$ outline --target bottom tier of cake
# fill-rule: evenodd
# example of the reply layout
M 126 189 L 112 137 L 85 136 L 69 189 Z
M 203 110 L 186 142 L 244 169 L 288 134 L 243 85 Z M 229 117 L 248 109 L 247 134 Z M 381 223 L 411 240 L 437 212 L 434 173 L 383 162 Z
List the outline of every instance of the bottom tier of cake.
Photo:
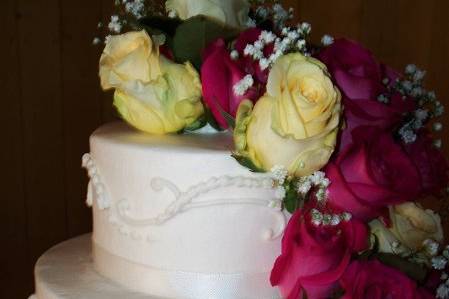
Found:
M 123 299 L 162 299 L 139 293 L 128 290 L 108 279 L 98 274 L 93 268 L 92 255 L 91 235 L 89 234 L 62 243 L 54 247 L 44 254 L 38 261 L 35 268 L 35 274 L 36 294 L 30 297 L 34 299 Z
M 98 250 L 93 250 L 91 233 L 64 242 L 54 247 L 45 253 L 38 261 L 35 268 L 35 279 L 36 293 L 28 299 L 135 299 L 165 299 L 158 297 L 133 291 L 119 284 L 112 280 L 101 275 L 94 269 L 93 254 L 96 254 L 98 259 Z M 185 290 L 174 298 L 181 299 L 220 299 L 251 298 L 262 298 L 257 295 L 252 296 L 242 295 L 246 291 L 239 292 L 233 285 L 231 280 L 214 276 L 214 283 L 199 278 L 193 281 L 192 285 L 182 284 Z M 130 267 L 122 267 L 123 276 L 127 276 L 127 270 Z M 154 279 L 157 281 L 163 281 L 163 279 Z M 127 279 L 118 279 L 119 282 Z M 135 272 L 131 277 L 136 277 Z M 279 298 L 277 295 L 271 298 Z M 104 262 L 102 267 L 107 266 Z M 250 289 L 256 289 L 254 286 Z

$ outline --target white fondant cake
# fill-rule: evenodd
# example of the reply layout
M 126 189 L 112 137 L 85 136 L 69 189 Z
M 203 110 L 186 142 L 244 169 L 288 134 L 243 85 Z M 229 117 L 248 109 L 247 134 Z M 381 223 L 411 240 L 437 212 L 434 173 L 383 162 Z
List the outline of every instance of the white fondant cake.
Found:
M 280 253 L 281 237 L 288 217 L 281 209 L 281 201 L 275 197 L 272 179 L 266 174 L 256 174 L 241 166 L 231 157 L 232 137 L 226 133 L 204 134 L 188 134 L 173 136 L 153 136 L 138 132 L 123 123 L 113 123 L 100 128 L 90 137 L 91 152 L 83 157 L 83 166 L 87 168 L 90 179 L 87 203 L 93 206 L 94 227 L 92 240 L 93 265 L 100 274 L 131 290 L 162 298 L 272 299 L 279 298 L 277 289 L 270 286 L 269 277 L 273 262 Z

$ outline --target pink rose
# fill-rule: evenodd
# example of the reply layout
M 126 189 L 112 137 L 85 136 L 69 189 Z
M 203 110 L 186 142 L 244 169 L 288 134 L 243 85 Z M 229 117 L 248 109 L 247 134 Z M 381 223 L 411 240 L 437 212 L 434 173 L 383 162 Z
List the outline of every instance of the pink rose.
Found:
M 425 131 L 422 131 L 415 142 L 404 145 L 404 148 L 415 165 L 418 170 L 421 177 L 422 187 L 424 193 L 431 193 L 438 194 L 443 188 L 447 186 L 449 178 L 448 177 L 448 171 L 449 169 L 447 161 L 441 151 L 437 149 L 433 146 L 432 139 L 429 133 Z
M 419 174 L 413 162 L 402 149 L 393 139 L 390 133 L 385 132 L 375 127 L 364 126 L 356 128 L 352 133 L 354 142 L 350 144 L 326 167 L 326 174 L 331 182 L 329 189 L 329 204 L 336 208 L 349 212 L 354 216 L 364 221 L 368 221 L 383 214 L 386 210 L 387 206 L 415 199 L 419 193 L 421 183 Z
M 227 122 L 223 116 L 223 111 L 235 117 L 239 104 L 245 99 L 249 99 L 255 102 L 265 91 L 265 86 L 268 74 L 260 69 L 259 64 L 250 57 L 244 55 L 244 49 L 246 45 L 254 43 L 258 38 L 261 32 L 260 29 L 253 28 L 242 32 L 236 41 L 234 46 L 239 58 L 231 59 L 230 53 L 224 40 L 220 39 L 208 46 L 203 54 L 203 63 L 201 69 L 201 77 L 204 101 L 211 111 L 214 117 L 222 128 L 228 128 Z M 252 76 L 254 83 L 244 94 L 238 95 L 234 90 L 234 86 L 244 78 L 248 74 Z
M 349 263 L 353 253 L 364 250 L 367 246 L 368 234 L 366 227 L 363 223 L 355 219 L 348 222 L 341 222 L 338 226 L 324 225 L 317 226 L 311 223 L 310 211 L 297 210 L 289 222 L 282 241 L 282 253 L 275 262 L 270 279 L 273 286 L 278 286 L 284 298 L 289 299 L 303 298 L 304 290 L 309 299 L 327 298 L 334 290 L 340 277 L 344 272 Z
M 340 148 L 344 148 L 346 144 L 350 143 L 352 138 L 351 131 L 358 126 L 367 125 L 376 126 L 386 130 L 389 130 L 398 124 L 403 118 L 403 113 L 414 109 L 415 105 L 414 101 L 410 100 L 403 100 L 402 95 L 397 93 L 389 94 L 389 104 L 378 102 L 378 96 L 382 94 L 388 93 L 387 85 L 392 85 L 399 76 L 398 73 L 386 66 L 379 63 L 369 50 L 352 41 L 344 39 L 338 39 L 330 46 L 321 51 L 317 57 L 326 64 L 336 84 L 342 92 L 345 109 L 346 128 L 342 133 L 342 139 Z M 386 85 L 382 82 L 387 77 L 389 84 Z
M 369 261 L 353 261 L 347 269 L 340 281 L 341 286 L 345 292 L 343 299 L 382 299 L 386 298 L 393 299 L 430 299 L 435 297 L 426 290 L 417 287 L 416 283 L 409 278 L 403 273 L 398 270 L 387 266 L 376 260 Z

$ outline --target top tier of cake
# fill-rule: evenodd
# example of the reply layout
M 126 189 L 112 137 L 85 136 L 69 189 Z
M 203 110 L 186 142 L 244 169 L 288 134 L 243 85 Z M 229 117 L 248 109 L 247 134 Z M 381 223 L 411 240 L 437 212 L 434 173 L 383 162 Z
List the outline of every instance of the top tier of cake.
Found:
M 226 133 L 204 134 L 186 134 L 174 136 L 153 136 L 138 132 L 122 123 L 114 123 L 101 127 L 90 138 L 91 153 L 84 156 L 83 162 L 91 178 L 89 186 L 88 203 L 93 204 L 94 226 L 93 238 L 95 264 L 99 272 L 133 289 L 166 298 L 277 298 L 277 292 L 269 284 L 269 273 L 276 258 L 280 252 L 280 242 L 287 216 L 280 210 L 280 201 L 275 198 L 272 179 L 265 174 L 256 174 L 241 166 L 231 157 L 232 137 Z M 233 293 L 224 297 L 223 292 Z

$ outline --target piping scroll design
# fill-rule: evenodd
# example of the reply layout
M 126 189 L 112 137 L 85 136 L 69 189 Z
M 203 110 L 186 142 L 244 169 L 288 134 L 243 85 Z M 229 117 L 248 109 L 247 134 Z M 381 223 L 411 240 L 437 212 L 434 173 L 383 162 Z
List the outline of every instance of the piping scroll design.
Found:
M 93 203 L 94 198 L 96 198 L 97 204 L 100 210 L 108 209 L 111 205 L 110 201 L 106 194 L 104 185 L 101 179 L 101 177 L 95 164 L 93 159 L 90 154 L 87 153 L 82 156 L 82 165 L 87 171 L 90 180 L 88 184 L 88 190 L 87 195 L 86 204 L 91 207 Z
M 273 188 L 273 179 L 268 176 L 261 176 L 252 178 L 241 176 L 229 176 L 213 177 L 206 181 L 192 186 L 185 191 L 183 191 L 172 182 L 166 179 L 158 177 L 153 178 L 150 182 L 151 188 L 156 192 L 161 192 L 166 189 L 173 195 L 174 199 L 160 214 L 150 218 L 139 218 L 132 215 L 132 202 L 126 199 L 119 200 L 116 204 L 111 204 L 106 194 L 104 186 L 100 178 L 98 171 L 92 158 L 88 153 L 83 156 L 83 166 L 87 168 L 90 179 L 87 205 L 92 205 L 94 196 L 96 198 L 99 209 L 103 210 L 108 209 L 110 214 L 109 221 L 115 224 L 121 223 L 120 232 L 127 234 L 137 234 L 139 228 L 144 228 L 149 226 L 160 225 L 170 220 L 180 214 L 193 209 L 217 206 L 242 205 L 253 205 L 265 208 L 272 213 L 278 223 L 278 227 L 265 229 L 262 236 L 266 240 L 272 240 L 281 236 L 286 226 L 287 218 L 282 209 L 282 201 L 277 199 L 270 200 L 257 198 L 220 199 L 212 199 L 204 200 L 204 195 L 214 191 L 229 187 L 248 189 L 265 189 L 269 190 Z

